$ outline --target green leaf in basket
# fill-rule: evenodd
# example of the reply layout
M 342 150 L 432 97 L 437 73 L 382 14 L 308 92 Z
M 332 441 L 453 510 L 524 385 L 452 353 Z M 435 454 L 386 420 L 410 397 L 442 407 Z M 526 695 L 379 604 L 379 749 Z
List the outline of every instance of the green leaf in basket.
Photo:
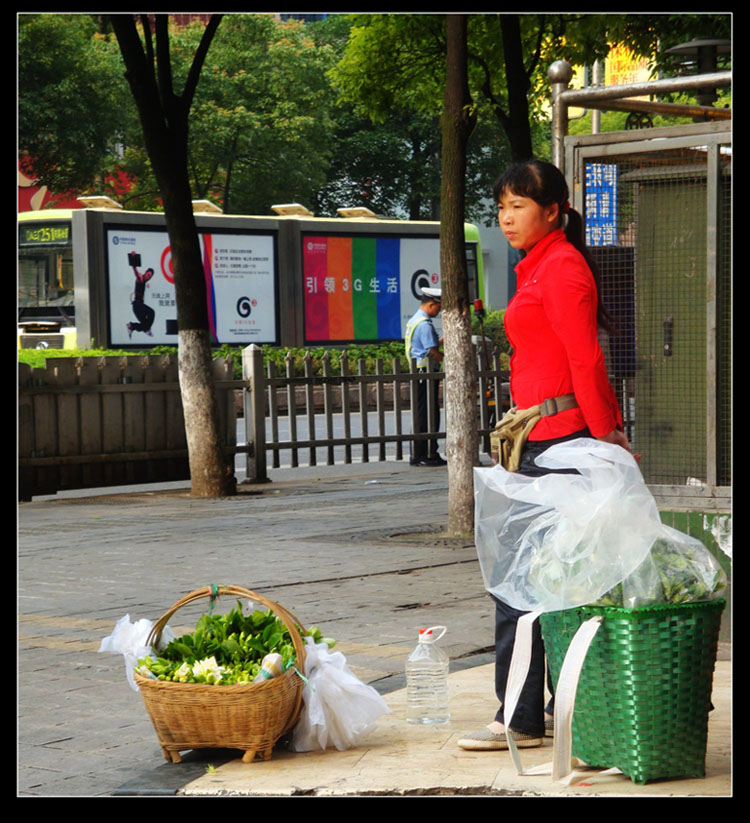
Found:
M 180 658 L 189 659 L 195 657 L 195 648 L 191 642 L 187 642 L 184 637 L 178 640 L 174 640 L 169 644 L 171 648 L 171 652 L 177 654 Z
M 282 640 L 283 638 L 283 632 L 277 632 L 271 634 L 266 638 L 265 643 L 266 647 L 269 652 L 275 649 Z
M 269 622 L 263 630 L 262 635 L 262 641 L 266 644 L 268 644 L 269 639 L 274 631 L 275 627 L 275 622 L 273 623 Z
M 253 624 L 256 628 L 264 626 L 268 621 L 271 612 L 265 612 L 255 609 L 250 618 Z
M 295 658 L 295 648 L 290 642 L 289 644 L 285 644 L 281 647 L 280 652 L 282 659 L 282 667 L 285 671 Z
M 242 647 L 234 635 L 228 638 L 221 643 L 221 648 L 224 653 L 230 656 L 242 655 L 243 651 Z
M 259 639 L 255 637 L 249 637 L 246 642 L 246 647 L 260 653 L 261 654 L 265 654 L 267 650 L 266 645 Z

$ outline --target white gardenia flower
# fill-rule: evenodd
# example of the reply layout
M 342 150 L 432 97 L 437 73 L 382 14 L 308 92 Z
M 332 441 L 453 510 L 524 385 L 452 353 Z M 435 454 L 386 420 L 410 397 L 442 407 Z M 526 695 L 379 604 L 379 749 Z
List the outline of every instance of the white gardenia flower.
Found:
M 196 662 L 193 666 L 193 673 L 196 678 L 204 677 L 206 683 L 218 683 L 222 678 L 224 668 L 218 664 L 214 656 Z
M 174 673 L 174 678 L 179 678 L 182 682 L 186 682 L 187 678 L 190 673 L 190 667 L 187 662 L 183 662 L 183 663 Z

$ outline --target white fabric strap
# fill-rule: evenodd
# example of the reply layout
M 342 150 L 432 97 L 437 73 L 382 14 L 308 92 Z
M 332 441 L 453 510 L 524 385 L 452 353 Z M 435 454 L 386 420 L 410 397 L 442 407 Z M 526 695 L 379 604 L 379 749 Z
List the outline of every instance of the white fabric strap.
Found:
M 506 699 L 504 705 L 504 721 L 509 750 L 518 775 L 552 774 L 553 780 L 569 784 L 584 776 L 587 772 L 575 770 L 572 755 L 572 720 L 576 693 L 581 670 L 591 643 L 602 622 L 602 617 L 591 618 L 580 626 L 570 644 L 563 663 L 555 692 L 553 762 L 523 770 L 518 750 L 511 733 L 511 721 L 527 676 L 530 664 L 533 625 L 542 612 L 529 612 L 518 620 L 506 689 Z M 616 768 L 605 773 L 619 772 Z
M 523 774 L 520 757 L 511 732 L 511 721 L 528 674 L 531 658 L 533 624 L 542 612 L 533 611 L 523 615 L 518 619 L 507 683 L 503 710 L 507 741 L 512 760 L 518 774 Z
M 572 720 L 576 694 L 581 671 L 589 648 L 604 618 L 596 616 L 581 624 L 571 642 L 562 665 L 555 693 L 553 759 L 552 774 L 553 780 L 564 781 L 572 770 Z

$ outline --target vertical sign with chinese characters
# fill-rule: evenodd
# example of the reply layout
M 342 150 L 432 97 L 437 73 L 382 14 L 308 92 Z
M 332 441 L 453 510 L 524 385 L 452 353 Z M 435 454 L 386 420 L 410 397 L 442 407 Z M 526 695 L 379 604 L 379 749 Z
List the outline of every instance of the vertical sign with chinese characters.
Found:
M 605 62 L 605 86 L 623 85 L 646 82 L 650 79 L 651 71 L 648 58 L 635 56 L 627 47 L 618 44 L 611 46 Z M 642 95 L 631 99 L 649 100 L 649 95 Z
M 593 163 L 588 162 L 586 166 L 585 207 L 586 244 L 590 246 L 610 246 L 617 245 L 617 166 L 613 164 Z

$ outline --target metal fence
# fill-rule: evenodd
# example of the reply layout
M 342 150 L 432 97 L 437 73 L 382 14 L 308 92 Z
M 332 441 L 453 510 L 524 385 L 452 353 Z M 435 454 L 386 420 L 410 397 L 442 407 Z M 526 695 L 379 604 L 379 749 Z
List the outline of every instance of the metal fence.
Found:
M 243 351 L 243 373 L 246 383 L 243 400 L 247 458 L 246 475 L 251 482 L 266 479 L 267 469 L 280 467 L 282 454 L 287 453 L 289 466 L 363 462 L 407 459 L 413 441 L 445 438 L 444 416 L 440 415 L 438 429 L 429 424 L 426 432 L 420 432 L 417 420 L 417 386 L 420 381 L 439 382 L 438 401 L 442 405 L 443 371 L 419 373 L 413 360 L 408 371 L 403 371 L 397 357 L 389 364 L 378 358 L 373 372 L 369 373 L 363 358 L 351 363 L 345 352 L 340 355 L 337 371 L 333 369 L 329 352 L 323 356 L 320 370 L 315 374 L 311 355 L 305 357 L 303 374 L 296 374 L 290 358 L 282 375 L 270 361 L 264 365 L 262 349 L 252 345 Z M 485 352 L 477 346 L 474 356 L 478 359 L 477 422 L 481 450 L 490 455 L 489 435 L 497 420 L 497 408 L 507 408 L 509 401 L 507 378 L 501 370 L 499 349 Z M 435 419 L 432 412 L 433 392 L 427 391 L 428 421 Z
M 629 437 L 635 451 L 642 454 L 641 468 L 648 484 L 666 497 L 728 499 L 731 474 L 731 247 L 729 242 L 731 219 L 731 142 L 725 127 L 655 129 L 647 132 L 604 134 L 584 139 L 571 138 L 576 204 L 586 216 L 587 240 L 601 268 L 603 296 L 616 321 L 617 334 L 606 341 L 610 377 L 618 391 Z

